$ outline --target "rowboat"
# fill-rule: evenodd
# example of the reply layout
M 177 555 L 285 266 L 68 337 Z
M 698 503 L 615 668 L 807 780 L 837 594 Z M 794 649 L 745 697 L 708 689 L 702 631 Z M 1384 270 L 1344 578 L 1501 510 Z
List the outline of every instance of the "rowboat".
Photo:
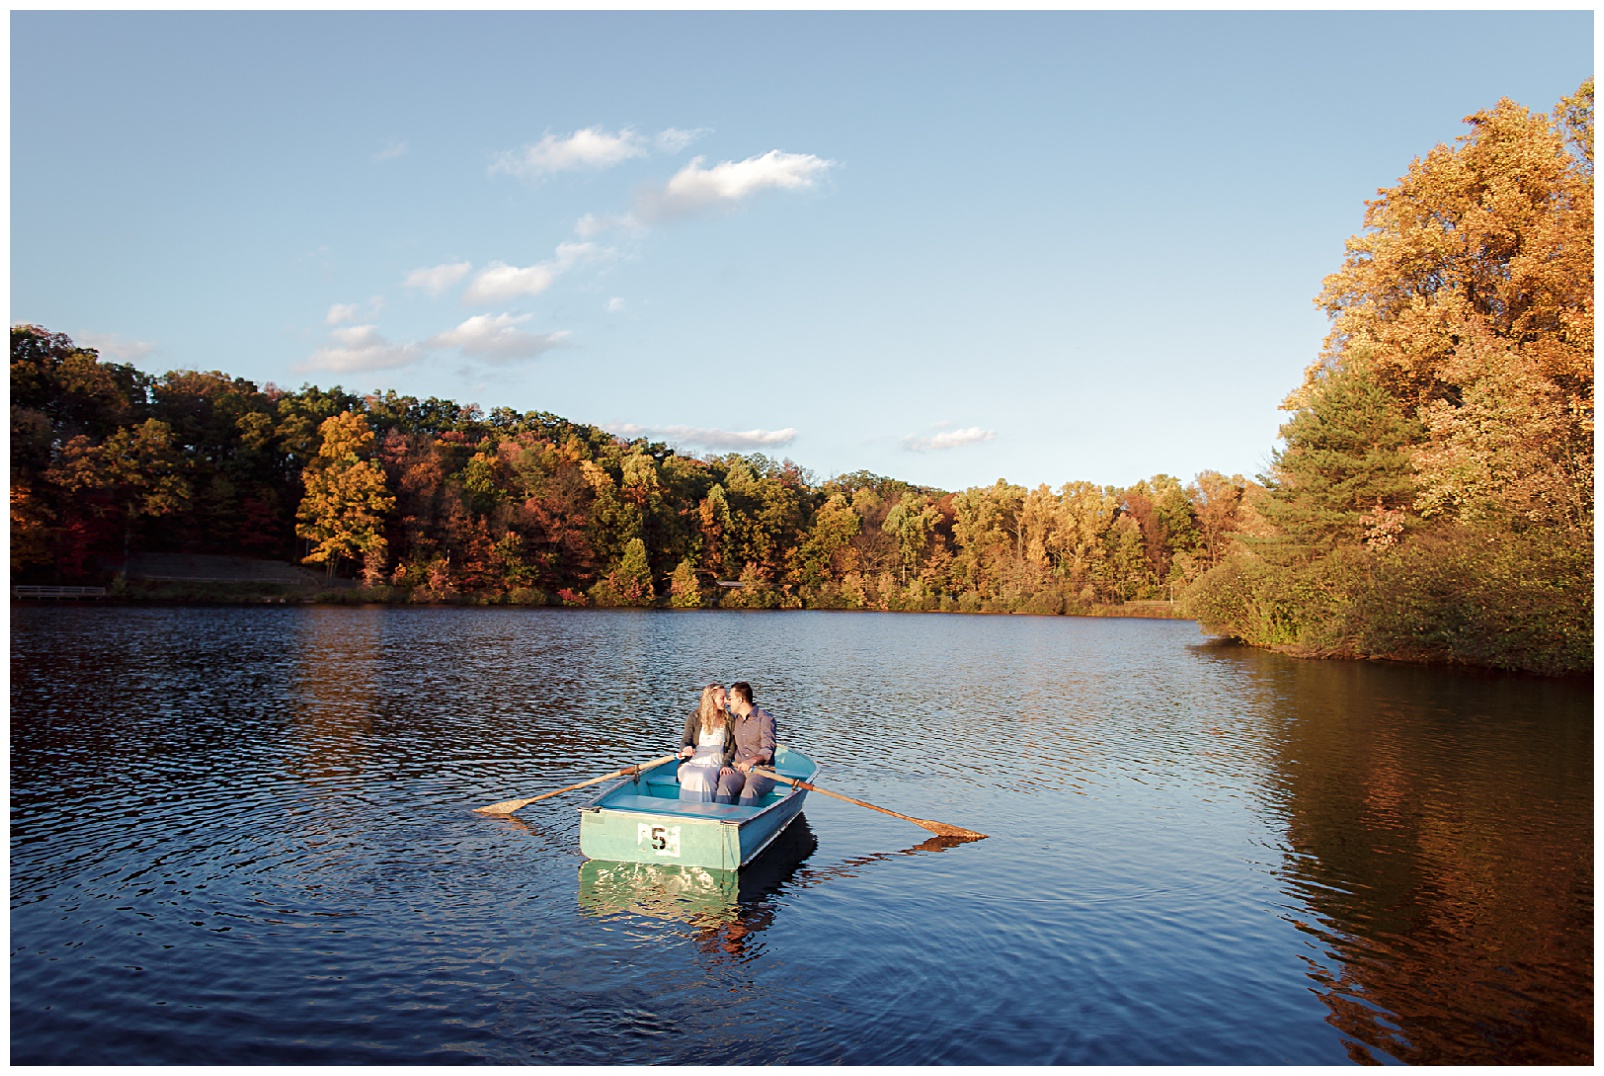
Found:
M 676 766 L 661 766 L 621 781 L 581 808 L 580 849 L 589 859 L 637 863 L 662 863 L 732 872 L 746 866 L 776 839 L 801 811 L 807 790 L 779 783 L 753 806 L 681 801 Z M 776 750 L 774 770 L 782 776 L 810 782 L 820 767 L 804 753 L 780 745 Z

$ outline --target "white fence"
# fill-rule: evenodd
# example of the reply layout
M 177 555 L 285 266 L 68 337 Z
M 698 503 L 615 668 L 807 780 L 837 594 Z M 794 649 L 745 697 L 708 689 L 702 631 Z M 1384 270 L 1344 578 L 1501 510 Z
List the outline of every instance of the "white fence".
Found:
M 106 594 L 106 587 L 51 586 L 18 585 L 11 587 L 13 599 L 64 599 L 103 598 Z

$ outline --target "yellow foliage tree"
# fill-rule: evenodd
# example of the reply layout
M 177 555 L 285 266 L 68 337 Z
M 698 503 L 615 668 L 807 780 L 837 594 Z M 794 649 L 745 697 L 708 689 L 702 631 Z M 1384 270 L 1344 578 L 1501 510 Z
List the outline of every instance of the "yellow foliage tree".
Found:
M 670 578 L 670 607 L 675 608 L 699 608 L 704 604 L 693 558 L 687 556 L 679 564 Z
M 323 421 L 319 429 L 321 441 L 317 456 L 303 471 L 305 494 L 298 509 L 296 534 L 315 543 L 305 563 L 323 563 L 331 580 L 342 557 L 361 557 L 371 574 L 381 574 L 386 542 L 382 531 L 385 516 L 395 509 L 395 497 L 388 491 L 383 469 L 364 457 L 370 450 L 375 437 L 364 416 L 354 412 L 342 412 Z
M 1344 267 L 1327 279 L 1318 301 L 1334 320 L 1324 351 L 1285 406 L 1306 409 L 1332 372 L 1347 369 L 1368 373 L 1424 424 L 1426 435 L 1412 460 L 1422 479 L 1417 511 L 1458 521 L 1591 527 L 1594 402 L 1593 84 L 1591 78 L 1549 118 L 1507 100 L 1465 119 L 1472 129 L 1453 146 L 1440 145 L 1412 164 L 1400 182 L 1366 205 L 1365 232 L 1349 240 Z
M 1343 269 L 1327 278 L 1318 302 L 1334 320 L 1322 357 L 1310 370 L 1305 387 L 1316 382 L 1325 366 L 1361 357 L 1394 393 L 1423 401 L 1458 386 L 1462 375 L 1453 362 L 1467 334 L 1481 332 L 1498 338 L 1531 355 L 1539 373 L 1576 391 L 1591 392 L 1593 333 L 1593 233 L 1591 139 L 1592 80 L 1579 90 L 1586 114 L 1568 140 L 1563 127 L 1504 98 L 1495 108 L 1465 118 L 1471 129 L 1454 147 L 1440 145 L 1413 163 L 1398 184 L 1366 204 L 1365 232 L 1349 240 Z

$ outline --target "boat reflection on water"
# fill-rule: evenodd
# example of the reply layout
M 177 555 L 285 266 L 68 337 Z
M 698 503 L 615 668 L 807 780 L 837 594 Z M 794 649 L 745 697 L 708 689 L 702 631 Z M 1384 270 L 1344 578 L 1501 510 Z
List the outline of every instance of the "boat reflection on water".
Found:
M 689 923 L 698 929 L 697 943 L 705 951 L 742 955 L 750 938 L 771 924 L 781 892 L 811 888 L 835 879 L 855 877 L 862 868 L 881 860 L 940 852 L 969 843 L 965 838 L 934 836 L 908 848 L 853 857 L 828 866 L 810 867 L 804 864 L 818 844 L 804 814 L 798 816 L 767 850 L 740 872 L 666 864 L 587 860 L 579 869 L 578 901 L 584 911 L 597 916 L 631 915 Z
M 668 864 L 587 860 L 579 869 L 578 901 L 584 911 L 598 916 L 631 915 L 685 922 L 699 929 L 698 944 L 708 951 L 720 950 L 737 955 L 743 952 L 749 937 L 765 929 L 774 917 L 773 896 L 795 878 L 804 860 L 816 849 L 817 841 L 804 816 L 798 816 L 763 853 L 740 871 L 734 871 Z

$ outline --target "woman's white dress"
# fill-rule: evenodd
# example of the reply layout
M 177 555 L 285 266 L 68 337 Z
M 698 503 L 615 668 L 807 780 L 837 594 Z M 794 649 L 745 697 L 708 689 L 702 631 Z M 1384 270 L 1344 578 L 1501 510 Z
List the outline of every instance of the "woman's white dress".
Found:
M 678 768 L 681 800 L 704 802 L 712 802 L 715 797 L 726 740 L 726 729 L 720 726 L 711 733 L 704 731 L 699 733 L 695 754 Z

